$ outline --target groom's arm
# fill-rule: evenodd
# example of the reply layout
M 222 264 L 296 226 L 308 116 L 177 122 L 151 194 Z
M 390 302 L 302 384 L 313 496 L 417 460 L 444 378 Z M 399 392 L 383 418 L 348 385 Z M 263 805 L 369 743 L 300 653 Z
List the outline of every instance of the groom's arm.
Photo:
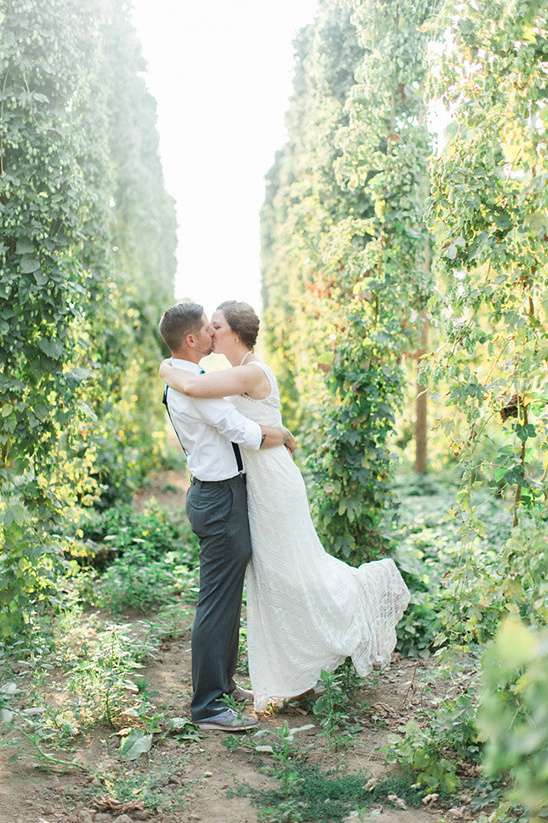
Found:
M 284 428 L 262 426 L 241 414 L 232 403 L 224 399 L 189 399 L 204 421 L 215 428 L 223 437 L 246 448 L 256 450 L 285 445 L 292 454 L 295 447 L 295 441 L 292 434 Z

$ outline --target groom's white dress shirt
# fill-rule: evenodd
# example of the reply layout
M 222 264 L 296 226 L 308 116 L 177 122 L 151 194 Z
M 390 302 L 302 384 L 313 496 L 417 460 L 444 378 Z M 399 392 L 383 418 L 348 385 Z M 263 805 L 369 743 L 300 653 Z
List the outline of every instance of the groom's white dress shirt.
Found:
M 192 476 L 203 481 L 217 481 L 230 479 L 239 473 L 232 443 L 240 444 L 248 448 L 258 450 L 261 444 L 262 433 L 259 424 L 245 417 L 226 399 L 193 398 L 168 388 L 167 395 L 168 412 L 187 458 L 188 468 Z M 174 367 L 200 374 L 202 370 L 197 364 L 180 359 L 172 358 L 171 362 Z

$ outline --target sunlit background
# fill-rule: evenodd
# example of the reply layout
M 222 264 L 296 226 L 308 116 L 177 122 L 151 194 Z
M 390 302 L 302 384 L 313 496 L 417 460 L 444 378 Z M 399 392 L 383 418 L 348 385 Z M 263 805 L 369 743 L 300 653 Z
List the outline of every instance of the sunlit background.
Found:
M 293 41 L 298 29 L 313 20 L 317 0 L 134 0 L 134 19 L 148 66 L 147 83 L 157 101 L 160 148 L 167 188 L 176 201 L 179 226 L 176 298 L 190 298 L 203 304 L 208 314 L 224 299 L 247 300 L 260 312 L 259 213 L 264 197 L 264 178 L 285 138 L 284 116 L 292 90 L 293 62 Z

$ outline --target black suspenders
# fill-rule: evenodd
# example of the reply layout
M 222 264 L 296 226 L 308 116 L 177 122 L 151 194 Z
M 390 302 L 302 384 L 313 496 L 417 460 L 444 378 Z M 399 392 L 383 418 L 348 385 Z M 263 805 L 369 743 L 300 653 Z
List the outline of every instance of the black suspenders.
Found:
M 187 450 L 185 448 L 173 423 L 173 422 L 167 401 L 167 396 L 168 386 L 165 385 L 162 401 L 166 408 L 170 421 L 185 455 L 187 454 Z M 240 449 L 238 444 L 232 442 L 231 445 L 232 445 L 237 465 L 238 473 L 243 473 L 243 463 Z
M 173 422 L 170 411 L 167 401 L 167 395 L 168 387 L 166 384 L 164 391 L 162 401 L 166 408 L 171 424 L 173 428 L 185 455 L 187 455 L 187 451 L 180 438 L 176 428 Z

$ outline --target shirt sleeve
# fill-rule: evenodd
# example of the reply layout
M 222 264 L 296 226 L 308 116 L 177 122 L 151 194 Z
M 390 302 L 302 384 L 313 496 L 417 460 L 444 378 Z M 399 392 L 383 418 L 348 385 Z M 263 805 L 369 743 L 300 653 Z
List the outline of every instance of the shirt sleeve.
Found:
M 253 450 L 258 450 L 261 444 L 262 432 L 259 424 L 243 415 L 228 401 L 224 399 L 204 399 L 192 398 L 192 404 L 200 417 L 209 425 L 216 429 L 218 433 L 228 440 Z

